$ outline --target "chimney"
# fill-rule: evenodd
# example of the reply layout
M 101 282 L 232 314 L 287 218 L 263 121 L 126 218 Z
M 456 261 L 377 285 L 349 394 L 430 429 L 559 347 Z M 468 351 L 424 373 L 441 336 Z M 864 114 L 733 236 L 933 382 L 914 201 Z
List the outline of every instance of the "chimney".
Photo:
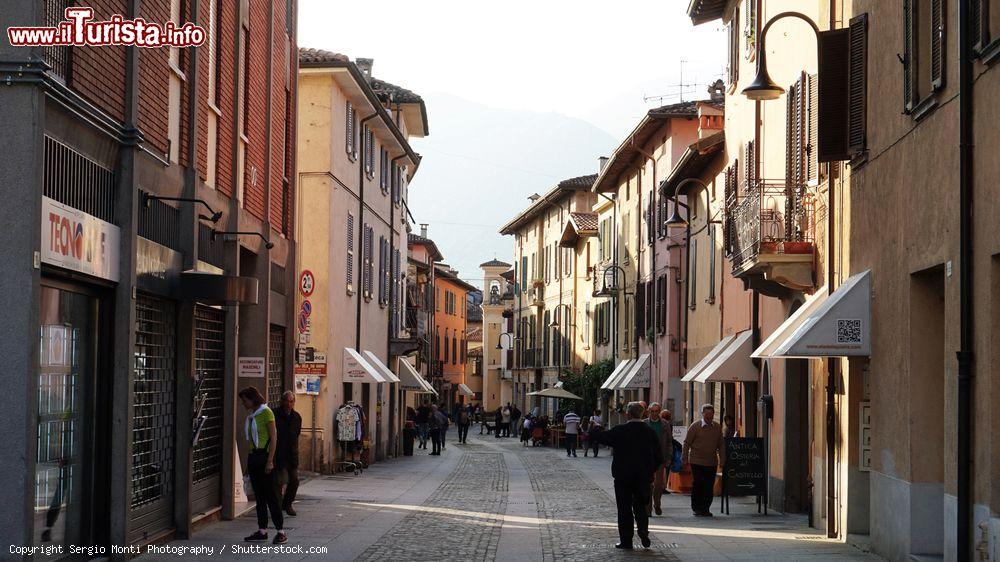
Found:
M 420 226 L 421 237 L 426 238 L 427 236 L 428 223 L 421 223 Z
M 539 194 L 535 193 L 527 197 L 532 203 L 533 204 L 538 201 L 541 197 Z
M 724 101 L 725 97 L 725 87 L 723 81 L 719 79 L 709 86 L 708 91 L 710 95 L 710 101 Z
M 355 64 L 370 83 L 372 77 L 372 73 L 373 59 L 369 58 L 356 58 Z
M 599 163 L 599 167 L 598 171 L 599 173 L 603 172 L 603 171 L 609 160 L 609 157 L 603 156 L 598 157 Z

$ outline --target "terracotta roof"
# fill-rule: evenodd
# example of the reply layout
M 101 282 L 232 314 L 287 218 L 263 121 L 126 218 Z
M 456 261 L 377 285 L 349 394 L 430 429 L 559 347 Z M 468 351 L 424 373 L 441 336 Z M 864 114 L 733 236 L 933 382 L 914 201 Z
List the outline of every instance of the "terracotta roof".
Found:
M 342 54 L 313 48 L 299 48 L 299 60 L 300 64 L 308 64 L 341 63 L 345 63 L 350 62 L 348 57 Z
M 480 327 L 476 327 L 470 329 L 466 331 L 466 340 L 469 342 L 483 342 L 483 329 Z
M 563 180 L 564 181 L 559 182 L 558 187 L 564 189 L 590 189 L 597 178 L 597 174 L 589 174 L 591 175 L 580 176 Z
M 378 93 L 382 93 L 391 94 L 393 102 L 404 103 L 422 103 L 423 101 L 419 95 L 407 89 L 387 82 L 378 78 L 372 77 L 370 83 L 373 89 Z
M 469 357 L 480 357 L 483 355 L 483 351 L 482 347 L 476 347 L 467 350 L 467 354 L 465 354 Z
M 727 0 L 690 0 L 688 5 L 687 14 L 695 25 L 721 18 L 725 11 Z
M 589 231 L 596 231 L 598 228 L 598 214 L 594 213 L 578 213 L 574 212 L 569 214 L 572 221 L 575 225 L 578 231 L 580 230 Z
M 501 261 L 495 258 L 491 260 L 480 264 L 480 268 L 487 267 L 504 267 L 508 268 L 512 267 L 511 264 L 506 263 Z
M 530 206 L 501 227 L 500 234 L 506 235 L 515 233 L 516 229 L 535 217 L 542 211 L 549 208 L 558 201 L 563 201 L 574 192 L 589 191 L 597 175 L 580 176 L 563 180 L 543 195 L 536 198 Z
M 441 266 L 444 264 L 435 264 L 435 275 L 437 279 L 446 279 L 451 282 L 468 291 L 478 291 L 479 288 L 463 280 L 456 274 L 452 273 L 443 267 Z

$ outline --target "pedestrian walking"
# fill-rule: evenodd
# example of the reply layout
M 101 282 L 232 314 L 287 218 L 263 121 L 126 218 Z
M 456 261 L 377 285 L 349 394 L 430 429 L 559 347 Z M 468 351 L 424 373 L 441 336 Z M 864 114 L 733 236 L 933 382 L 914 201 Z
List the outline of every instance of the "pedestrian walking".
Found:
M 532 426 L 532 420 L 530 416 L 526 416 L 521 425 L 521 429 L 520 438 L 523 446 L 528 446 L 529 441 L 531 436 Z
M 588 429 L 588 445 L 589 449 L 585 450 L 585 456 L 586 458 L 591 450 L 595 459 L 598 457 L 600 446 L 599 436 L 603 430 L 602 418 L 600 409 L 595 409 L 589 420 Z
M 523 413 L 516 407 L 518 406 L 512 404 L 510 410 L 511 410 L 510 431 L 516 435 L 520 426 L 520 419 Z
M 447 418 L 438 409 L 438 405 L 431 405 L 427 425 L 428 431 L 432 444 L 432 452 L 428 454 L 437 456 L 441 454 L 441 430 Z
M 494 425 L 493 432 L 496 439 L 500 439 L 502 435 L 501 429 L 503 417 L 502 408 L 498 407 L 494 415 Z
M 251 446 L 247 461 L 247 467 L 256 503 L 258 530 L 244 539 L 246 541 L 267 541 L 268 513 L 269 511 L 277 532 L 272 544 L 282 544 L 288 541 L 283 528 L 283 515 L 279 504 L 274 476 L 274 459 L 277 447 L 277 432 L 274 413 L 268 408 L 262 395 L 255 387 L 250 386 L 241 390 L 238 394 L 242 404 L 249 413 L 245 422 L 244 434 Z
M 293 517 L 297 515 L 293 505 L 299 484 L 299 480 L 297 472 L 299 462 L 298 441 L 301 433 L 302 421 L 301 415 L 294 409 L 296 400 L 295 393 L 289 390 L 283 393 L 281 405 L 275 413 L 275 421 L 277 433 L 277 448 L 275 456 L 275 467 L 277 475 L 282 508 L 286 514 Z
M 666 466 L 673 458 L 672 430 L 669 424 L 663 421 L 661 417 L 662 406 L 658 403 L 654 402 L 649 405 L 647 412 L 648 416 L 645 421 L 657 436 L 661 452 L 663 463 L 657 467 L 654 473 L 651 491 L 650 503 L 647 507 L 647 513 L 651 514 L 655 511 L 655 515 L 662 515 L 661 501 L 666 485 Z
M 620 542 L 614 546 L 620 549 L 633 549 L 633 534 L 638 534 L 643 548 L 650 548 L 647 507 L 654 470 L 664 463 L 656 434 L 642 419 L 644 408 L 637 402 L 630 402 L 625 410 L 629 421 L 601 433 L 598 438 L 602 443 L 614 448 L 612 466 Z
M 440 447 L 442 451 L 446 448 L 446 435 L 451 423 L 450 417 L 445 413 L 447 411 L 443 403 L 442 406 L 438 411 L 444 418 L 440 428 Z
M 457 421 L 459 442 L 463 444 L 467 442 L 467 438 L 470 422 L 471 424 L 471 407 L 460 409 L 458 414 Z
M 511 416 L 510 403 L 502 410 L 502 417 L 501 422 L 503 434 L 503 437 L 510 437 L 510 428 Z
M 701 406 L 702 418 L 689 426 L 684 442 L 682 456 L 683 462 L 690 464 L 693 478 L 691 498 L 691 506 L 695 516 L 712 517 L 711 509 L 717 467 L 723 464 L 725 457 L 725 445 L 721 426 L 714 419 L 715 409 L 710 403 Z
M 428 401 L 424 401 L 421 406 L 418 407 L 416 413 L 416 425 L 418 432 L 419 440 L 420 444 L 418 448 L 422 449 L 426 449 L 427 447 L 429 424 L 431 413 L 431 408 Z
M 562 419 L 565 427 L 565 441 L 567 456 L 577 457 L 576 451 L 581 419 L 571 408 Z

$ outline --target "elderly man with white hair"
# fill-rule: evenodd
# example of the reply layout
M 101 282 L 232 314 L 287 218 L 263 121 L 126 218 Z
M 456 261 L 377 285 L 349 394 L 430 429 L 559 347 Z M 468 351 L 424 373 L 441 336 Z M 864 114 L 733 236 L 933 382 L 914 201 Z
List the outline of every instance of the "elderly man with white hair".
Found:
M 649 548 L 651 543 L 649 535 L 647 505 L 650 501 L 651 485 L 656 468 L 662 465 L 664 460 L 657 436 L 647 423 L 643 422 L 644 406 L 638 402 L 630 402 L 626 408 L 628 421 L 609 430 L 601 432 L 597 439 L 602 443 L 614 448 L 612 470 L 617 508 L 620 542 L 614 546 L 620 549 L 633 549 L 633 535 L 638 534 L 643 547 Z
M 702 417 L 689 426 L 683 445 L 682 460 L 690 464 L 693 478 L 691 498 L 691 505 L 695 516 L 706 517 L 713 516 L 710 510 L 713 499 L 717 467 L 725 463 L 725 444 L 721 427 L 714 419 L 715 410 L 712 404 L 705 404 L 701 407 Z

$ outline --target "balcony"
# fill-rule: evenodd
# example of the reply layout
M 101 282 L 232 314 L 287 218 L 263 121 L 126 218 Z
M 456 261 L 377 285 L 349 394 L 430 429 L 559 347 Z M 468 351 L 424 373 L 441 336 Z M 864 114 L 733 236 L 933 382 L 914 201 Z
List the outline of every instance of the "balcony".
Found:
M 545 296 L 544 295 L 544 287 L 535 287 L 530 289 L 528 295 L 528 299 L 530 306 L 537 308 L 543 308 Z
M 734 276 L 743 279 L 746 285 L 770 296 L 782 297 L 793 291 L 803 291 L 815 286 L 815 256 L 814 233 L 815 203 L 813 197 L 807 193 L 805 185 L 790 184 L 782 180 L 753 180 L 743 184 L 740 192 L 727 194 L 724 226 L 725 248 L 732 265 Z

